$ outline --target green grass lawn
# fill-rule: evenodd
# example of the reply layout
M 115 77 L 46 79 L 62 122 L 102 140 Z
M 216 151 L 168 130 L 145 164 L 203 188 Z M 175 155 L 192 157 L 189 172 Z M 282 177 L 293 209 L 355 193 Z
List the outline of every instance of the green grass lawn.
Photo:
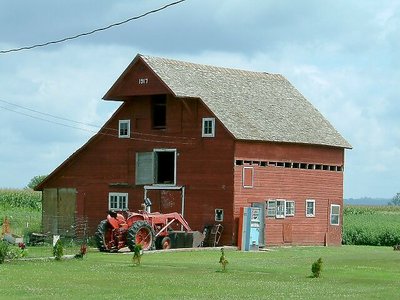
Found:
M 145 253 L 142 258 L 142 264 L 136 267 L 131 264 L 132 254 L 113 254 L 90 252 L 83 260 L 43 261 L 12 261 L 0 265 L 0 299 L 11 299 L 144 299 L 339 299 L 346 298 L 369 299 L 373 298 L 388 299 L 395 299 L 399 297 L 400 283 L 400 253 L 388 247 L 343 246 L 341 247 L 306 247 L 276 248 L 266 252 L 249 252 L 225 251 L 228 261 L 227 272 L 223 273 L 219 265 L 220 251 L 170 252 Z M 310 278 L 312 263 L 320 257 L 323 259 L 322 278 Z

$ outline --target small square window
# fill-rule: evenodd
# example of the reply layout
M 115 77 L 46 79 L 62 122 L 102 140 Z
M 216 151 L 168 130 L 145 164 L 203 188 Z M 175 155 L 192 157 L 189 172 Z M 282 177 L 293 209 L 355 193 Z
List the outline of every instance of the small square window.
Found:
M 202 121 L 202 137 L 214 137 L 215 135 L 215 118 L 203 118 Z
M 333 204 L 331 205 L 330 220 L 330 224 L 333 225 L 339 225 L 340 223 L 340 205 Z
M 129 138 L 130 136 L 130 120 L 119 120 L 119 138 Z
M 306 217 L 315 217 L 315 200 L 309 199 L 310 200 L 306 200 Z
M 109 209 L 112 210 L 127 210 L 128 208 L 128 194 L 126 193 L 109 193 Z
M 215 209 L 215 221 L 218 222 L 222 222 L 224 217 L 224 210 L 222 209 Z

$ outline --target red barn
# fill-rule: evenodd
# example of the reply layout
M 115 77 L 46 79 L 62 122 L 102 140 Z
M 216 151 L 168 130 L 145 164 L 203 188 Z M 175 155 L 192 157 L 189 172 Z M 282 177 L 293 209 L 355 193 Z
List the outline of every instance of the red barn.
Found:
M 153 201 L 152 211 L 169 212 L 181 212 L 193 229 L 202 231 L 205 225 L 221 223 L 224 227 L 221 243 L 237 245 L 239 207 L 257 205 L 265 208 L 263 222 L 265 233 L 263 242 L 267 245 L 298 244 L 341 244 L 343 193 L 344 150 L 352 147 L 333 127 L 282 75 L 223 68 L 142 55 L 138 54 L 105 95 L 103 100 L 122 101 L 121 105 L 98 133 L 50 174 L 36 189 L 43 191 L 43 230 L 65 234 L 78 217 L 88 217 L 91 233 L 105 216 L 108 209 L 121 210 L 139 210 L 145 196 Z

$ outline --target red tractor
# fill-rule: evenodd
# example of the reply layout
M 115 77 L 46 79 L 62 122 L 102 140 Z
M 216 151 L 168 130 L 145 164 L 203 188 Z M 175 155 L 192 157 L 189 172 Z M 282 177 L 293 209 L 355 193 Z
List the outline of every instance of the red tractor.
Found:
M 194 247 L 198 246 L 204 238 L 201 233 L 192 231 L 185 219 L 178 213 L 172 213 L 162 214 L 157 212 L 151 213 L 144 211 L 139 211 L 139 213 L 128 212 L 124 212 L 125 216 L 119 213 L 109 211 L 107 219 L 100 222 L 95 234 L 95 239 L 97 246 L 100 251 L 116 251 L 127 246 L 132 252 L 136 244 L 141 244 L 143 250 L 164 249 L 169 249 L 172 245 L 170 235 L 176 232 L 183 232 L 181 231 L 176 231 L 177 228 L 184 229 L 185 236 L 192 235 L 192 243 Z

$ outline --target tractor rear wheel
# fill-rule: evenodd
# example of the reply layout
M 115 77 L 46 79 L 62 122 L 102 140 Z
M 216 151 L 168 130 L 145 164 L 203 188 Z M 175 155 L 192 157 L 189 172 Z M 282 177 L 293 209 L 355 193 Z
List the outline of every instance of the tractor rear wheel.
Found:
M 155 233 L 153 228 L 148 222 L 140 220 L 136 222 L 129 228 L 127 236 L 127 244 L 130 250 L 133 251 L 135 246 L 139 244 L 142 246 L 142 250 L 151 250 L 155 248 Z
M 99 224 L 96 231 L 94 236 L 96 244 L 99 250 L 99 251 L 103 252 L 110 251 L 110 243 L 112 236 L 112 229 L 107 220 L 102 220 Z

